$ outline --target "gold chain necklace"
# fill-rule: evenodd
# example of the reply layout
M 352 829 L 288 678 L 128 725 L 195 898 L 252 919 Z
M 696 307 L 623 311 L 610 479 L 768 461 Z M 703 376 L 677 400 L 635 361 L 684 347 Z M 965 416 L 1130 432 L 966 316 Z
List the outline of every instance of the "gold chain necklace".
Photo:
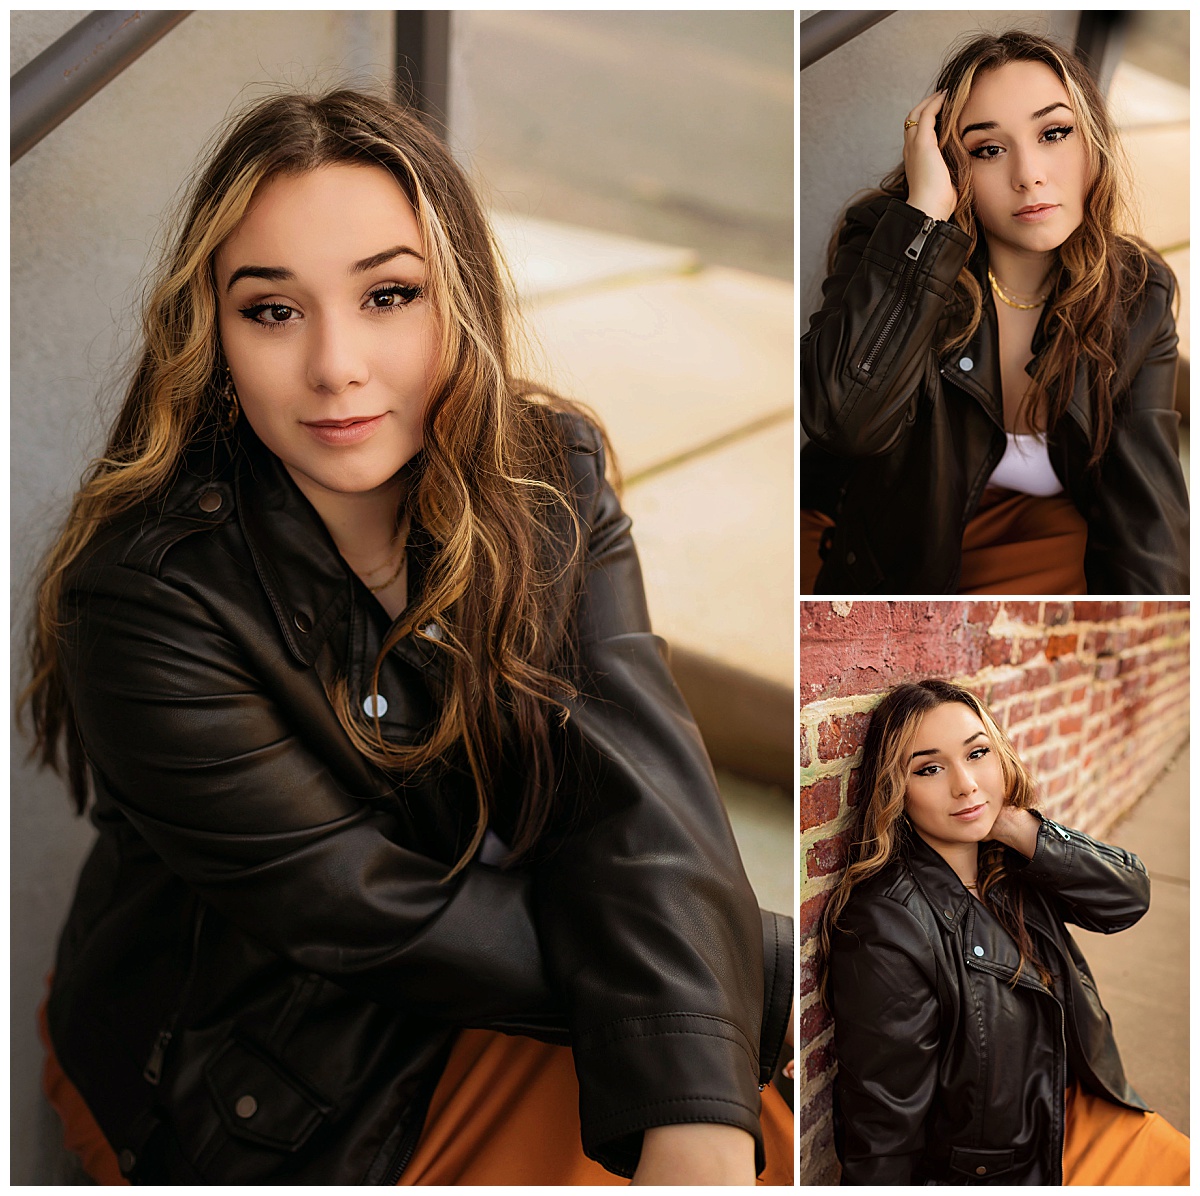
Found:
M 398 563 L 395 570 L 385 582 L 375 586 L 368 586 L 369 592 L 373 594 L 377 593 L 387 588 L 395 582 L 399 577 L 407 561 L 407 549 L 401 551 Z
M 1010 298 L 990 268 L 988 268 L 988 275 L 993 291 L 1006 305 L 1018 310 L 1032 310 L 1044 304 L 1048 297 L 1049 291 L 1036 301 L 1032 303 L 1022 303 Z

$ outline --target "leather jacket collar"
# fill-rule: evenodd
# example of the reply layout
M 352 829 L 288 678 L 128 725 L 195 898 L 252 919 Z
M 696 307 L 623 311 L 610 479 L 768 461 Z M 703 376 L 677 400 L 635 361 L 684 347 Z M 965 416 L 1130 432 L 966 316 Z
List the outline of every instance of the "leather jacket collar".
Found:
M 261 583 L 269 599 L 282 637 L 293 656 L 304 666 L 314 665 L 334 632 L 344 625 L 348 608 L 360 607 L 360 614 L 377 615 L 381 609 L 343 559 L 318 514 L 294 482 L 278 457 L 268 451 L 243 421 L 239 426 L 233 477 L 235 508 Z M 435 644 L 441 632 L 432 622 L 416 633 L 401 638 L 394 650 L 402 660 L 442 680 L 446 675 L 446 660 Z M 432 547 L 419 526 L 414 526 L 409 535 L 409 598 L 420 593 Z M 344 644 L 333 645 L 337 656 L 349 665 L 351 693 L 362 687 L 375 657 L 356 650 L 346 655 Z M 372 638 L 375 653 L 383 641 L 378 633 Z M 362 621 L 351 618 L 352 631 Z
M 983 306 L 979 327 L 968 344 L 953 351 L 942 359 L 942 372 L 979 403 L 1000 430 L 1004 430 L 1003 397 L 999 358 L 997 310 L 988 275 L 988 256 L 986 238 L 982 229 L 977 229 L 977 245 L 968 262 L 968 268 L 980 286 Z M 1068 411 L 1090 445 L 1092 435 L 1092 413 L 1087 361 L 1081 359 L 1077 365 Z M 1044 323 L 1053 301 L 1048 301 L 1041 311 L 1032 342 L 1032 356 L 1024 368 L 1031 379 L 1049 342 Z M 961 318 L 963 304 L 953 305 L 952 311 L 955 318 Z M 963 368 L 963 361 L 970 362 L 969 368 Z

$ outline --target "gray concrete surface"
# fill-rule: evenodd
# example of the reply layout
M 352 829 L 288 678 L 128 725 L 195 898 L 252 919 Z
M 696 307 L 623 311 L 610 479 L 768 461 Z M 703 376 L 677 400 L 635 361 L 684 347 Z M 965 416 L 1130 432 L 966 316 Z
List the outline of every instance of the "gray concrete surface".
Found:
M 1190 749 L 1184 749 L 1131 812 L 1105 835 L 1107 840 L 1139 855 L 1151 877 L 1151 905 L 1138 924 L 1121 933 L 1108 936 L 1070 928 L 1095 975 L 1100 996 L 1111 1017 L 1115 1036 L 1129 1081 L 1147 1104 L 1185 1134 L 1190 1134 L 1190 914 L 1190 836 L 1189 805 Z

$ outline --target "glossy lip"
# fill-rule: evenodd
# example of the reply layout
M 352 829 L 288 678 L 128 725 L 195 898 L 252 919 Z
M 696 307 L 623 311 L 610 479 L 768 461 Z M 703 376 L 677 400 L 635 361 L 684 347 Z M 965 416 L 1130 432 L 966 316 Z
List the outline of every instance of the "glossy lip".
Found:
M 1024 222 L 1038 222 L 1049 217 L 1059 209 L 1060 205 L 1054 204 L 1040 204 L 1038 205 L 1030 205 L 1019 210 L 1013 214 L 1015 218 Z
M 303 425 L 319 440 L 325 444 L 335 446 L 359 443 L 373 434 L 381 424 L 387 413 L 372 417 L 354 417 L 344 420 L 302 421 Z
M 966 821 L 970 821 L 979 817 L 984 811 L 987 805 L 986 801 L 961 811 L 953 813 L 951 816 Z

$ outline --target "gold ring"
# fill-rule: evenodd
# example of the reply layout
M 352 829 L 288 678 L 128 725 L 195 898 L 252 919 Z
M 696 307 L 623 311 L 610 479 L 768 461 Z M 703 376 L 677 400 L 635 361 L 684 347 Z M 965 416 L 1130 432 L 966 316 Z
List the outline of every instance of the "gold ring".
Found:
M 904 128 L 906 132 L 910 127 L 916 126 L 919 122 L 916 120 L 908 119 L 905 121 Z

